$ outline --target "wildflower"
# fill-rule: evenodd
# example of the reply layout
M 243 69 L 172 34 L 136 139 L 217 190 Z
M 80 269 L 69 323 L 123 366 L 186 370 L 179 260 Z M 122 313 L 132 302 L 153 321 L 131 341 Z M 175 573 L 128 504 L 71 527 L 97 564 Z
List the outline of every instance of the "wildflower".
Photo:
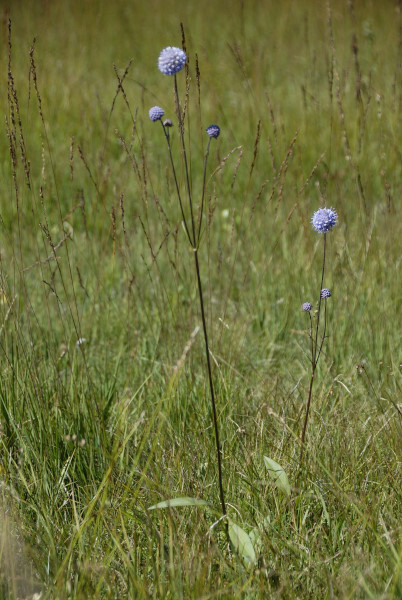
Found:
M 212 124 L 206 129 L 206 133 L 208 134 L 210 138 L 218 138 L 218 137 L 220 134 L 220 129 L 218 125 Z
M 326 299 L 330 297 L 332 295 L 329 289 L 325 288 L 324 287 L 321 291 L 321 297 L 322 299 Z
M 186 53 L 179 48 L 169 46 L 161 51 L 158 61 L 158 67 L 161 72 L 166 75 L 173 75 L 179 72 L 184 66 L 186 62 L 187 58 Z
M 166 127 L 172 127 L 173 125 L 172 121 L 170 119 L 166 119 L 163 121 L 163 125 Z
M 149 118 L 154 122 L 155 122 L 161 119 L 164 114 L 164 110 L 156 105 L 149 110 Z
M 321 208 L 315 212 L 311 220 L 314 230 L 319 233 L 325 233 L 331 230 L 336 224 L 337 218 L 338 216 L 335 210 L 331 208 Z
M 304 302 L 302 306 L 302 310 L 306 312 L 310 312 L 312 309 L 312 304 L 309 302 Z

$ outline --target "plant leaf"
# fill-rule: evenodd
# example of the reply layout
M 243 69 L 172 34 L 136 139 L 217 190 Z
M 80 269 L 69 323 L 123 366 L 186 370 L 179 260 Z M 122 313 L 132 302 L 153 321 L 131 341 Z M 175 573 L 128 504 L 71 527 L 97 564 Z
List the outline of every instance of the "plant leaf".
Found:
M 167 508 L 174 507 L 192 506 L 209 505 L 205 500 L 195 498 L 187 497 L 180 497 L 172 499 L 163 501 L 149 507 L 148 510 Z
M 253 544 L 249 536 L 240 526 L 235 523 L 230 519 L 228 519 L 228 526 L 229 536 L 235 550 L 239 554 L 246 564 L 248 566 L 256 564 L 256 556 Z
M 264 456 L 264 462 L 270 476 L 275 482 L 276 486 L 284 492 L 287 497 L 291 496 L 291 490 L 288 478 L 283 468 L 277 463 L 274 460 Z
M 261 532 L 256 528 L 254 528 L 250 531 L 249 536 L 251 541 L 253 545 L 254 549 L 257 553 L 258 554 L 260 554 L 262 549 L 262 539 Z

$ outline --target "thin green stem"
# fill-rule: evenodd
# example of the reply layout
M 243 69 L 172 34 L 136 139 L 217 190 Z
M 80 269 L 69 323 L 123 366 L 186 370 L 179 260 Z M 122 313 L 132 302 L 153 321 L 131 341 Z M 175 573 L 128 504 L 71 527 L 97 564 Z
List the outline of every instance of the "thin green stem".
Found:
M 312 343 L 311 349 L 312 355 L 311 359 L 312 369 L 305 415 L 301 438 L 301 446 L 299 462 L 299 475 L 301 470 L 304 453 L 305 441 L 308 420 L 312 397 L 314 379 L 318 361 L 325 338 L 326 322 L 326 309 L 325 311 L 324 330 L 324 334 L 321 341 L 320 347 L 318 350 L 318 337 L 320 317 L 322 297 L 321 296 L 321 291 L 323 288 L 324 275 L 325 271 L 326 249 L 326 235 L 324 232 L 324 243 L 322 267 L 320 288 L 318 308 L 316 323 L 314 341 L 312 334 L 312 322 L 310 322 L 310 332 Z
M 222 470 L 222 460 L 218 426 L 215 395 L 213 383 L 210 355 L 206 323 L 202 288 L 197 248 L 194 248 L 194 254 L 199 296 L 204 337 L 208 376 L 211 398 L 213 422 L 215 435 L 218 469 L 218 476 L 220 499 L 223 515 L 227 515 L 224 497 Z
M 313 366 L 314 362 L 314 349 L 313 330 L 313 323 L 311 315 L 311 312 L 309 312 L 310 324 L 310 329 L 309 334 L 311 342 L 311 363 Z
M 202 323 L 203 328 L 208 377 L 212 408 L 212 414 L 215 437 L 216 449 L 218 468 L 218 479 L 220 500 L 223 516 L 227 515 L 223 486 L 222 465 L 222 455 L 220 443 L 215 394 L 213 382 L 210 354 L 202 286 L 198 254 L 198 246 L 200 235 L 204 204 L 206 181 L 207 162 L 209 153 L 210 143 L 210 139 L 207 148 L 204 161 L 203 183 L 199 222 L 197 229 L 195 222 L 192 199 L 190 180 L 185 146 L 183 121 L 181 114 L 176 75 L 174 77 L 174 85 L 177 119 L 178 117 L 181 146 L 184 163 L 187 189 L 190 209 L 191 231 L 186 219 L 182 202 L 171 149 L 169 132 L 162 123 L 164 133 L 168 146 L 169 155 L 174 177 L 175 184 L 185 229 L 194 254 L 195 266 L 200 304 Z
M 187 223 L 182 202 L 181 197 L 180 191 L 177 179 L 176 170 L 174 164 L 171 148 L 169 130 L 165 127 L 161 120 L 161 124 L 164 132 L 165 138 L 167 142 L 169 155 L 172 169 L 175 183 L 176 190 L 178 198 L 184 226 L 190 244 L 193 248 L 195 244 L 195 240 L 192 239 Z
M 308 397 L 306 408 L 305 418 L 301 438 L 301 448 L 299 462 L 299 470 L 301 469 L 304 451 L 305 439 L 306 432 L 309 413 L 312 395 L 313 386 L 315 373 L 315 366 L 313 366 L 310 382 Z
M 174 85 L 176 106 L 176 110 L 179 126 L 180 137 L 184 163 L 187 189 L 189 201 L 190 209 L 190 216 L 191 218 L 193 246 L 197 245 L 196 244 L 195 219 L 194 219 L 192 197 L 187 158 L 184 139 L 184 125 L 181 114 L 178 91 L 176 73 L 174 76 Z
M 323 346 L 326 335 L 327 317 L 327 300 L 325 297 L 324 306 L 324 327 L 320 345 L 317 356 L 316 360 L 317 364 L 323 347 Z
M 318 336 L 319 326 L 321 307 L 322 298 L 321 297 L 321 291 L 323 288 L 324 274 L 325 270 L 326 250 L 326 235 L 324 232 L 324 240 L 323 259 L 321 277 L 321 281 L 319 293 L 319 299 L 317 316 L 315 336 L 314 351 L 313 363 L 317 364 L 317 352 Z
M 207 163 L 208 159 L 211 140 L 211 137 L 209 137 L 208 143 L 205 155 L 204 162 L 203 180 L 202 193 L 200 212 L 198 228 L 197 239 L 197 248 L 199 243 L 201 230 L 203 213 L 204 203 L 206 184 L 206 179 Z

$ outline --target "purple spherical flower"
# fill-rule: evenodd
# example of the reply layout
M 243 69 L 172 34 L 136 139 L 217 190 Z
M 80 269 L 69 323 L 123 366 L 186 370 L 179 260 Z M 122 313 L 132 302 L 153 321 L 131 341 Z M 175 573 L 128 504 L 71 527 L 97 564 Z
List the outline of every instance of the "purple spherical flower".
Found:
M 179 72 L 184 66 L 186 62 L 187 58 L 186 53 L 179 48 L 169 46 L 161 51 L 158 61 L 158 67 L 160 71 L 164 74 L 169 75 L 173 75 Z
M 302 306 L 302 310 L 306 312 L 310 312 L 312 309 L 312 304 L 309 302 L 304 302 Z
M 206 129 L 206 133 L 212 138 L 218 138 L 218 137 L 220 134 L 220 129 L 218 125 L 214 124 L 212 124 Z
M 330 297 L 332 295 L 329 289 L 325 288 L 324 287 L 321 291 L 321 297 L 322 299 L 326 299 Z
M 325 233 L 331 230 L 336 224 L 338 215 L 334 209 L 330 208 L 321 208 L 315 212 L 311 220 L 314 230 L 319 233 Z
M 164 110 L 156 105 L 149 110 L 149 118 L 154 122 L 158 121 L 159 120 L 163 117 L 164 113 Z

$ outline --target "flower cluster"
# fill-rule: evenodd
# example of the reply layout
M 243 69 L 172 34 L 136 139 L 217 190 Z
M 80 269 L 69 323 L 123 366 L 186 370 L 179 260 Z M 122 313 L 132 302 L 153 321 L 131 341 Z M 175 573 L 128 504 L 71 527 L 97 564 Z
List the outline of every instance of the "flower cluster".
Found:
M 302 306 L 302 310 L 306 312 L 310 312 L 312 309 L 312 304 L 309 302 L 304 302 Z
M 335 210 L 331 208 L 321 208 L 315 212 L 311 220 L 314 230 L 319 233 L 325 233 L 331 230 L 336 224 L 337 218 L 338 216 Z
M 321 297 L 322 299 L 326 299 L 330 297 L 332 295 L 329 289 L 327 288 L 323 288 L 321 291 Z
M 163 117 L 164 113 L 164 110 L 156 105 L 149 110 L 149 117 L 151 120 L 151 121 L 155 122 L 159 120 Z
M 206 130 L 206 132 L 210 138 L 218 138 L 218 137 L 220 134 L 220 130 L 219 126 L 215 124 L 211 124 Z
M 184 66 L 186 62 L 187 58 L 186 53 L 179 48 L 169 46 L 161 51 L 158 61 L 158 67 L 161 72 L 166 75 L 173 75 L 179 72 Z

